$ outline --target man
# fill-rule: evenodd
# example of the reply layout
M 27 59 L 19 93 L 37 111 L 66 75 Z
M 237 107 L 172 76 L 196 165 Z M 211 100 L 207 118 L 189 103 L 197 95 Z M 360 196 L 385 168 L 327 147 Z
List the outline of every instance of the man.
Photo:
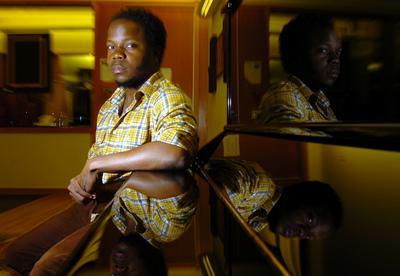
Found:
M 181 169 L 187 166 L 197 146 L 197 125 L 186 96 L 180 89 L 162 76 L 158 71 L 161 64 L 166 42 L 166 32 L 162 22 L 152 14 L 142 9 L 125 9 L 113 16 L 108 27 L 107 40 L 107 56 L 108 64 L 119 87 L 100 109 L 97 121 L 96 140 L 89 152 L 89 158 L 81 172 L 71 180 L 67 189 L 74 200 L 85 205 L 76 205 L 17 240 L 6 254 L 6 263 L 21 273 L 28 273 L 41 255 L 62 239 L 61 247 L 71 248 L 71 243 L 76 243 L 87 231 L 93 203 L 99 195 L 98 188 L 117 181 L 129 172 L 143 170 Z M 44 265 L 40 273 L 53 273 L 55 264 L 62 264 L 64 257 L 53 261 L 53 267 Z
M 182 91 L 167 80 L 158 72 L 164 52 L 166 40 L 166 34 L 163 24 L 158 18 L 143 10 L 127 9 L 115 15 L 108 28 L 107 45 L 107 61 L 118 85 L 117 91 L 107 100 L 100 110 L 97 123 L 96 140 L 89 153 L 89 159 L 80 174 L 72 179 L 68 189 L 75 200 L 82 201 L 95 197 L 93 191 L 96 178 L 101 175 L 103 185 L 121 175 L 112 173 L 139 170 L 179 169 L 186 166 L 197 147 L 197 125 L 186 97 Z
M 301 122 L 330 121 L 337 120 L 331 107 L 329 101 L 322 91 L 326 87 L 332 86 L 339 76 L 340 68 L 340 64 L 341 44 L 334 30 L 332 19 L 326 16 L 315 14 L 300 14 L 283 27 L 279 40 L 280 44 L 281 60 L 283 66 L 288 75 L 287 79 L 265 94 L 261 100 L 260 109 L 257 119 L 259 123 L 292 122 L 290 121 Z

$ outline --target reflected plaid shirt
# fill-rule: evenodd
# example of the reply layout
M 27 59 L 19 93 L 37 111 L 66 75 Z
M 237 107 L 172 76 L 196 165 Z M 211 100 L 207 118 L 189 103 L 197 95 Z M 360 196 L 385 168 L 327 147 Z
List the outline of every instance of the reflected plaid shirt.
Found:
M 299 79 L 293 75 L 289 75 L 287 80 L 280 83 L 279 85 L 268 92 L 262 98 L 257 117 L 257 121 L 264 124 L 268 123 L 283 122 L 307 122 L 330 121 L 335 121 L 336 117 L 330 106 L 330 103 L 328 99 L 321 90 L 315 93 L 309 88 Z
M 197 127 L 197 122 L 191 110 L 190 102 L 187 96 L 176 86 L 157 72 L 150 77 L 138 90 L 135 95 L 135 99 L 120 116 L 119 111 L 123 107 L 125 96 L 124 88 L 117 88 L 111 97 L 104 103 L 99 112 L 97 120 L 96 140 L 89 151 L 88 158 L 107 155 L 130 150 L 146 143 L 157 141 L 174 145 L 183 148 L 192 155 L 197 149 L 198 144 Z M 102 180 L 103 184 L 115 179 L 121 175 L 117 174 L 104 173 Z
M 227 160 L 229 159 L 213 159 L 208 162 L 207 167 L 208 172 L 225 190 L 231 202 L 238 212 L 246 222 L 258 232 L 268 225 L 267 215 L 272 209 L 281 196 L 280 190 L 273 181 L 266 171 L 256 162 L 237 159 Z M 263 210 L 263 212 L 258 211 Z
M 198 187 L 194 184 L 182 194 L 173 197 L 162 199 L 148 197 L 148 196 L 130 188 L 125 188 L 115 197 L 111 211 L 111 215 L 115 226 L 124 234 L 128 235 L 128 222 L 132 220 L 135 224 L 135 232 L 139 233 L 142 237 L 154 246 L 159 248 L 162 243 L 170 242 L 177 239 L 187 230 L 191 223 L 197 207 L 198 197 Z

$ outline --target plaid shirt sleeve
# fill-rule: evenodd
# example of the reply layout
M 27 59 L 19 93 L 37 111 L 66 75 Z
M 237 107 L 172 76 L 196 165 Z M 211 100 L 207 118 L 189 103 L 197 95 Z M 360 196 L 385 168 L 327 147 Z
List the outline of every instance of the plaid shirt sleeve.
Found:
M 158 92 L 153 102 L 152 119 L 153 130 L 152 137 L 152 141 L 158 141 L 174 145 L 185 149 L 188 153 L 192 154 L 197 150 L 198 144 L 197 123 L 190 106 L 188 97 L 180 90 L 176 87 L 171 89 L 166 89 Z
M 274 91 L 270 94 L 266 94 L 263 99 L 260 106 L 260 112 L 258 115 L 257 120 L 261 123 L 290 122 L 291 121 L 302 121 L 306 120 L 305 115 L 305 111 L 306 107 L 298 97 L 291 91 L 280 91 L 276 93 Z

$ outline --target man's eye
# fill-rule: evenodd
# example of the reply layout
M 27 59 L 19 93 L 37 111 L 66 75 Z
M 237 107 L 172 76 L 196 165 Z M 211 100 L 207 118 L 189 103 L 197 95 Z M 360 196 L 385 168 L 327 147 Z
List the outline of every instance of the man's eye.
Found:
M 138 46 L 134 43 L 128 43 L 126 46 L 127 49 L 132 49 L 137 47 Z
M 318 53 L 323 54 L 327 54 L 328 53 L 328 49 L 326 48 L 318 48 Z
M 314 214 L 310 213 L 308 214 L 307 215 L 306 220 L 308 225 L 313 225 L 315 222 L 315 218 Z
M 107 47 L 107 50 L 113 50 L 114 48 L 114 46 L 112 45 L 107 45 L 106 49 Z

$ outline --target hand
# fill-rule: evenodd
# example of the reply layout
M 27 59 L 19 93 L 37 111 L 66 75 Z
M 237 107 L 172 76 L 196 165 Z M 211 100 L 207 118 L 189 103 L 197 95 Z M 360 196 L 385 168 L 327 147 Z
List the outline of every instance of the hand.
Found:
M 85 204 L 91 200 L 96 199 L 96 195 L 93 193 L 94 187 L 97 177 L 97 173 L 89 169 L 90 165 L 90 159 L 86 164 L 81 173 L 70 180 L 70 184 L 68 186 L 69 193 L 73 199 L 79 203 Z

